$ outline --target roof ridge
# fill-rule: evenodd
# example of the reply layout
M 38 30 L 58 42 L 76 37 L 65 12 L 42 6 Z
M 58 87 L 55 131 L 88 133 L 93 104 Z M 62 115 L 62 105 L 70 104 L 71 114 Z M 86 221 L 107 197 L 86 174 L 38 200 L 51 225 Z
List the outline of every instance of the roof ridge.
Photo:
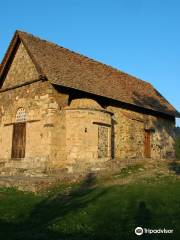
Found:
M 12 52 L 20 40 L 24 45 L 28 53 L 36 66 L 40 75 L 45 76 L 50 83 L 83 91 L 108 98 L 114 100 L 150 110 L 172 116 L 180 116 L 176 109 L 153 87 L 151 83 L 147 82 L 122 71 L 113 67 L 68 49 L 55 43 L 45 40 L 23 31 L 17 30 L 12 40 L 4 58 L 4 67 L 7 67 L 7 62 L 13 52 Z M 5 72 L 2 68 L 0 73 Z
M 36 39 L 44 42 L 54 46 L 62 49 L 70 53 L 72 53 L 79 56 L 80 57 L 82 57 L 89 61 L 93 62 L 106 67 L 112 70 L 117 72 L 118 73 L 124 74 L 139 81 L 145 83 L 143 84 L 152 85 L 147 81 L 143 80 L 124 71 L 120 70 L 119 69 L 105 63 L 99 61 L 87 56 L 82 54 L 78 52 L 76 52 L 63 46 L 59 45 L 58 44 L 41 38 L 30 33 L 19 30 L 17 30 L 15 31 L 19 34 L 21 34 L 21 33 L 29 36 Z

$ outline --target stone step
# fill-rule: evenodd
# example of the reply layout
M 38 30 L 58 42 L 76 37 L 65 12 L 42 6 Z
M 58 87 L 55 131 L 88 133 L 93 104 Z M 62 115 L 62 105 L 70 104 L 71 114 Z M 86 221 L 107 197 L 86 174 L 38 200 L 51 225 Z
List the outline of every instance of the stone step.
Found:
M 22 175 L 28 177 L 26 176 L 31 176 L 44 177 L 48 175 L 42 172 L 44 171 L 37 169 L 39 170 L 32 169 L 20 168 L 4 167 L 2 168 L 0 168 L 0 176 L 15 176 Z
M 14 187 L 18 189 L 18 190 L 27 191 L 37 192 L 38 191 L 41 189 L 44 189 L 49 187 L 57 182 L 57 179 L 54 177 L 34 177 L 16 176 L 0 176 L 0 187 Z

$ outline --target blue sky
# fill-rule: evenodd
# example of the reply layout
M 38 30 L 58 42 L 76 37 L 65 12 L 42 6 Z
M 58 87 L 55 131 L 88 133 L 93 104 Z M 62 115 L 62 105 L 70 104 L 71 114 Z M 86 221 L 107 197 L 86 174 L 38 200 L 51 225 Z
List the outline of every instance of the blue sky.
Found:
M 0 28 L 0 62 L 4 54 L 15 30 L 18 29 L 26 31 L 45 39 L 49 40 L 112 66 L 152 83 L 162 94 L 166 98 L 180 111 L 180 0 L 32 0 L 28 1 L 24 0 L 7 0 L 1 1 Z M 180 127 L 180 119 L 177 123 Z

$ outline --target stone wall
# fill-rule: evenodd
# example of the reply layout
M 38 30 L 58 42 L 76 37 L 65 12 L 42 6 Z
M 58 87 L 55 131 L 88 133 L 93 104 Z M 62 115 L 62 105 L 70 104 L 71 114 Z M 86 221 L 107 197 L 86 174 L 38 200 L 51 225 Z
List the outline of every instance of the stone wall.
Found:
M 83 171 L 88 164 L 95 167 L 106 161 L 114 158 L 120 161 L 125 161 L 125 159 L 137 159 L 137 161 L 145 158 L 144 151 L 144 146 L 145 130 L 150 130 L 151 158 L 155 159 L 166 158 L 174 158 L 174 121 L 164 118 L 121 108 L 122 107 L 110 105 L 105 109 L 94 100 L 89 98 L 81 98 L 73 100 L 67 108 L 68 96 L 61 93 L 58 95 L 61 100 L 57 101 L 60 108 L 56 113 L 56 131 L 53 132 L 54 160 L 57 167 L 66 168 L 69 172 L 76 168 Z
M 161 117 L 140 113 L 133 111 L 120 108 L 118 107 L 110 106 L 106 108 L 114 114 L 113 118 L 114 138 L 114 143 L 115 147 L 114 152 L 115 158 L 121 159 L 128 158 L 141 158 L 145 157 L 144 154 L 144 143 L 145 129 L 150 131 L 151 153 L 151 158 L 172 158 L 175 156 L 174 153 L 174 121 L 169 120 Z
M 155 131 L 152 135 L 152 157 L 157 159 L 158 158 L 165 158 L 170 159 L 175 158 L 175 134 L 174 132 L 175 124 L 173 121 L 169 121 L 165 119 L 161 118 L 155 118 L 155 117 L 151 119 L 153 119 L 155 126 Z
M 22 168 L 29 169 L 33 168 L 40 171 L 44 171 L 50 167 L 49 160 L 51 156 L 52 136 L 52 130 L 51 126 L 53 122 L 52 106 L 54 106 L 54 90 L 52 86 L 47 82 L 43 82 L 39 81 L 28 85 L 3 92 L 0 93 L 0 158 L 2 163 L 2 161 L 6 162 L 6 167 L 11 168 Z M 16 121 L 15 117 L 17 110 L 22 107 L 25 109 L 27 115 L 26 124 L 26 140 L 25 159 L 20 159 L 12 160 L 11 157 L 12 139 L 13 125 Z
M 38 79 L 39 76 L 37 71 L 35 67 L 24 46 L 21 42 L 15 55 L 12 63 L 4 82 L 3 87 L 4 88 L 15 86 L 18 84 L 20 84 L 33 80 Z
M 111 159 L 111 114 L 105 110 L 100 107 L 96 102 L 90 99 L 80 99 L 76 100 L 76 104 L 71 103 L 70 107 L 65 108 L 66 114 L 66 136 L 67 156 L 68 164 L 79 164 L 79 168 L 83 168 L 84 164 L 92 164 L 96 162 L 102 162 Z M 101 135 L 99 129 L 101 128 L 106 128 L 106 137 L 101 131 Z M 101 156 L 98 154 L 101 147 L 101 152 L 106 150 Z
M 16 169 L 20 169 L 21 173 L 28 175 L 40 173 L 49 173 L 52 171 L 65 170 L 69 172 L 77 171 L 82 172 L 89 166 L 96 168 L 109 161 L 114 158 L 121 163 L 127 159 L 140 159 L 144 158 L 144 140 L 145 130 L 150 130 L 151 134 L 151 157 L 155 159 L 160 158 L 174 157 L 174 121 L 160 117 L 121 108 L 112 104 L 106 103 L 106 109 L 93 99 L 87 98 L 74 99 L 69 103 L 69 96 L 70 92 L 61 91 L 61 88 L 57 91 L 48 81 L 39 81 L 27 85 L 0 93 L 0 165 L 7 169 L 9 174 L 17 174 Z M 26 129 L 26 154 L 24 159 L 11 159 L 12 136 L 13 126 L 16 120 L 15 118 L 17 110 L 21 107 L 25 108 L 27 114 Z
M 107 158 L 109 154 L 110 157 L 108 146 L 109 147 L 110 140 L 109 137 L 109 130 L 111 126 L 108 127 L 108 126 L 99 125 L 98 128 L 98 158 Z
M 56 169 L 65 168 L 66 166 L 67 153 L 66 152 L 66 120 L 64 108 L 68 105 L 68 101 L 69 95 L 64 93 L 60 90 L 58 93 L 54 88 L 53 95 L 53 103 L 48 107 L 50 107 L 49 112 L 50 110 L 52 118 L 51 116 L 52 121 L 50 126 L 49 127 L 51 130 L 51 156 L 50 165 L 52 169 Z

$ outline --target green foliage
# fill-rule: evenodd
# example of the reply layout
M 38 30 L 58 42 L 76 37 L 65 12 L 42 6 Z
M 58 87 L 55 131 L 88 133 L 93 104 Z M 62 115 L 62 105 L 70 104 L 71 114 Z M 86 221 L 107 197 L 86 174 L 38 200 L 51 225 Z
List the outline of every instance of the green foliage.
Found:
M 13 240 L 57 240 L 61 239 L 72 240 L 99 240 L 137 239 L 134 233 L 134 228 L 138 226 L 153 228 L 164 228 L 174 229 L 175 233 L 171 236 L 162 236 L 158 235 L 158 238 L 154 236 L 148 236 L 148 239 L 169 239 L 179 239 L 180 233 L 180 223 L 179 225 L 180 207 L 179 203 L 180 197 L 180 190 L 179 186 L 180 182 L 177 177 L 164 177 L 157 180 L 138 182 L 132 184 L 119 186 L 103 187 L 97 184 L 94 176 L 90 176 L 81 183 L 81 184 L 56 188 L 47 194 L 35 195 L 31 193 L 25 193 L 11 189 L 0 189 L 0 239 Z
M 177 138 L 180 138 L 180 127 L 176 127 L 175 130 L 175 134 Z
M 180 137 L 179 137 L 177 138 L 176 139 L 176 155 L 177 159 L 179 159 L 180 161 Z

